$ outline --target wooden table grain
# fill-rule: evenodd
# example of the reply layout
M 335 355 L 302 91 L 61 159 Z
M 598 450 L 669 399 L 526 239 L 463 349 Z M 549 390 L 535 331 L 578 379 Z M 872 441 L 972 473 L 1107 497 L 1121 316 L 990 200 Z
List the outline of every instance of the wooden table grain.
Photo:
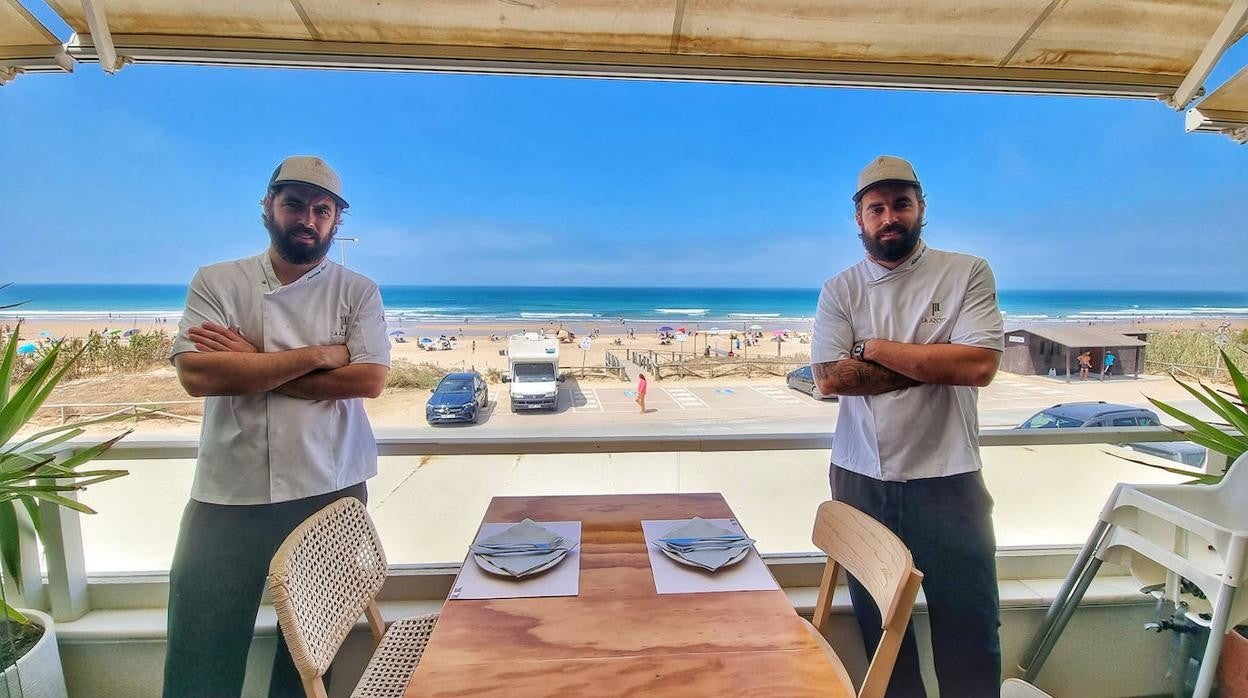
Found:
M 582 524 L 580 587 L 576 597 L 446 601 L 430 642 L 405 694 L 407 698 L 446 696 L 846 696 L 833 667 L 781 590 L 657 595 L 640 521 L 644 519 L 728 518 L 734 515 L 720 493 L 696 494 L 494 497 L 482 522 L 580 520 Z

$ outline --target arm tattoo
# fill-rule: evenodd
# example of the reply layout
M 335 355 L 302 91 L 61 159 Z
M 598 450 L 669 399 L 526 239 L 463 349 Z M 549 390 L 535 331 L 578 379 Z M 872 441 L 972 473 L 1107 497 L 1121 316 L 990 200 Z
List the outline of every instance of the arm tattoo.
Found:
M 878 364 L 850 359 L 813 364 L 812 368 L 817 386 L 821 383 L 832 382 L 834 386 L 833 393 L 840 395 L 873 395 L 893 391 L 920 384 L 920 382 Z

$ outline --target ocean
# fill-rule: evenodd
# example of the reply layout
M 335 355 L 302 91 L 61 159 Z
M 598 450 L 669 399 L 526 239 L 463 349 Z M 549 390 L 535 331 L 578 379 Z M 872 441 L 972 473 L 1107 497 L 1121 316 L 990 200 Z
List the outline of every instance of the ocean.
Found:
M 389 320 L 442 323 L 503 321 L 507 322 L 588 321 L 598 322 L 721 323 L 727 325 L 749 321 L 771 324 L 807 322 L 813 318 L 819 289 L 551 287 L 429 286 L 381 286 Z M 1248 319 L 1248 292 L 1120 291 L 1076 290 L 1001 290 L 999 300 L 1009 322 L 1118 320 L 1136 318 L 1215 318 Z M 185 285 L 89 284 L 14 284 L 0 291 L 0 306 L 26 300 L 20 307 L 0 311 L 0 316 L 71 320 L 76 319 L 170 317 L 180 315 L 186 292 Z

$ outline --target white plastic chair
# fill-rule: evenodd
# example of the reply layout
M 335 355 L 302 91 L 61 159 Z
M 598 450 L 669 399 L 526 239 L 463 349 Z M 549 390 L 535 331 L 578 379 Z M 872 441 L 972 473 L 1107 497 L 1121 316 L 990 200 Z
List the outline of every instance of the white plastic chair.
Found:
M 1188 618 L 1211 629 L 1192 697 L 1207 698 L 1211 692 L 1225 634 L 1230 627 L 1248 619 L 1248 594 L 1236 594 L 1248 569 L 1248 453 L 1238 458 L 1218 485 L 1118 485 L 1103 508 L 1099 520 L 1020 664 L 1026 679 L 1034 679 L 1103 561 L 1125 566 L 1144 586 L 1162 586 L 1164 599 L 1188 604 Z M 1179 579 L 1186 579 L 1201 590 L 1204 600 L 1183 592 Z M 1199 618 L 1201 613 L 1212 614 L 1209 620 Z
M 1052 696 L 1031 684 L 1016 678 L 1006 679 L 1001 688 L 1000 698 L 1053 698 Z
M 1096 554 L 1099 559 L 1128 567 L 1135 578 L 1144 586 L 1164 584 L 1164 597 L 1171 602 L 1187 602 L 1189 618 L 1211 629 L 1193 696 L 1202 698 L 1210 693 L 1223 640 L 1229 628 L 1248 619 L 1248 594 L 1236 594 L 1248 570 L 1248 453 L 1238 458 L 1222 481 L 1215 485 L 1118 485 L 1101 516 L 1111 525 Z M 1180 590 L 1180 577 L 1199 587 L 1206 598 L 1201 599 Z M 1213 615 L 1211 621 L 1199 618 L 1201 613 Z
M 362 502 L 349 496 L 338 500 L 314 514 L 292 531 L 274 555 L 267 582 L 281 628 L 308 698 L 326 698 L 323 677 L 339 648 L 362 614 L 366 616 L 374 637 L 375 650 L 351 698 L 401 698 L 431 634 L 439 614 L 429 614 L 395 621 L 387 631 L 375 599 L 386 578 L 387 563 L 377 532 Z

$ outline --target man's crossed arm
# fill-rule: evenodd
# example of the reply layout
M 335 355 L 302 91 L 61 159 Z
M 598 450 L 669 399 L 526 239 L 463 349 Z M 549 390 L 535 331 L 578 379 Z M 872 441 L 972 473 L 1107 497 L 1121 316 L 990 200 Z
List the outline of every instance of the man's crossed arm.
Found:
M 813 364 L 812 369 L 816 384 L 821 393 L 843 395 L 875 395 L 925 383 L 982 387 L 990 383 L 999 366 L 1001 353 L 992 349 L 956 344 L 912 344 L 879 339 L 870 339 L 865 342 L 863 360 L 849 359 Z
M 349 353 L 344 345 L 311 346 L 276 352 L 261 352 L 237 331 L 214 323 L 207 323 L 188 329 L 188 338 L 194 342 L 198 352 L 183 352 L 174 358 L 182 386 L 193 396 L 257 394 L 272 391 L 299 398 L 314 400 L 328 400 L 378 396 L 382 391 L 388 371 L 387 366 L 376 364 L 349 364 Z

